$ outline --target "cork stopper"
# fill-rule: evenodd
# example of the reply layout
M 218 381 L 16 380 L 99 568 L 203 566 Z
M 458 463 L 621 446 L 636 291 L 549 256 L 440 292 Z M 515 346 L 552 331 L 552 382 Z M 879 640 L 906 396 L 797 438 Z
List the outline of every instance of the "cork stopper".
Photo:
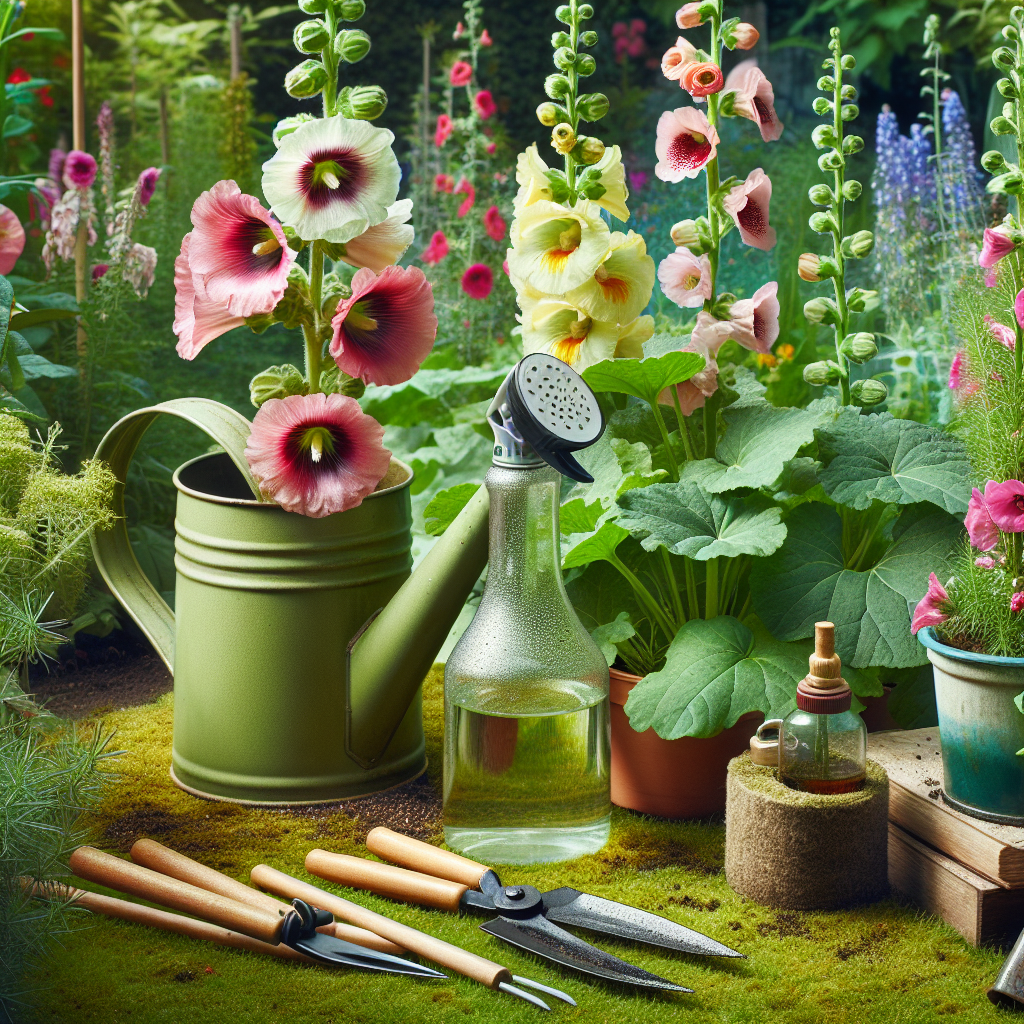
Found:
M 815 623 L 815 651 L 809 658 L 809 673 L 797 687 L 796 704 L 802 710 L 817 714 L 833 714 L 848 710 L 852 705 L 852 692 L 841 676 L 841 660 L 835 653 L 835 628 L 833 623 L 825 621 Z

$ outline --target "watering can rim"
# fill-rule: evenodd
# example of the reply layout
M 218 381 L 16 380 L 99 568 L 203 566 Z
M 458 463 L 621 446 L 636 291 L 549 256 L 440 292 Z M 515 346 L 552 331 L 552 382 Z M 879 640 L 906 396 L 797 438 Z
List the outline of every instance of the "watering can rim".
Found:
M 180 473 L 199 461 L 228 453 L 222 452 L 208 452 L 182 463 L 172 474 L 172 483 L 179 492 L 193 498 L 216 504 L 267 509 L 281 511 L 281 507 L 274 502 L 260 501 L 253 498 L 229 498 L 197 490 L 182 483 L 180 479 Z M 376 490 L 363 499 L 365 501 L 393 493 L 403 488 L 411 486 L 416 472 L 407 464 L 391 454 L 391 463 L 395 464 L 405 471 L 407 475 L 404 479 L 387 487 Z

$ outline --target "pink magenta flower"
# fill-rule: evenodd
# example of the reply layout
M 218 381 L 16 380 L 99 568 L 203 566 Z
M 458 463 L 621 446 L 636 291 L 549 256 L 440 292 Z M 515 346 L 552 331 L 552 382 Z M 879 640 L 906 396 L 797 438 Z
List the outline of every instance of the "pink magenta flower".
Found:
M 1010 604 L 1011 612 L 1016 614 L 1024 610 L 1024 591 L 1012 593 Z
M 137 189 L 139 201 L 142 206 L 146 207 L 152 199 L 155 192 L 158 181 L 161 175 L 161 168 L 150 167 L 140 173 L 137 184 Z
M 446 114 L 442 114 L 438 116 L 435 133 L 434 141 L 437 148 L 443 147 L 447 140 L 453 133 L 454 127 L 452 119 Z
M 776 245 L 776 230 L 769 225 L 769 208 L 772 191 L 771 181 L 760 167 L 750 172 L 745 181 L 733 187 L 723 201 L 723 208 L 731 216 L 739 231 L 742 241 L 747 245 L 767 251 Z
M 454 189 L 454 194 L 464 194 L 465 196 L 457 210 L 457 216 L 461 218 L 466 216 L 475 203 L 476 194 L 474 186 L 462 177 Z
M 921 628 L 940 624 L 948 619 L 951 605 L 947 592 L 939 582 L 935 574 L 930 573 L 927 593 L 915 608 L 912 620 L 911 631 L 915 635 Z
M 1012 351 L 1015 349 L 1016 337 L 1014 330 L 998 322 L 989 314 L 984 314 L 983 321 L 988 325 L 991 335 L 998 341 Z
M 680 84 L 683 89 L 690 93 L 691 97 L 698 100 L 722 90 L 724 79 L 722 71 L 718 65 L 710 62 L 694 62 L 687 63 L 680 77 Z
M 262 493 L 287 511 L 318 518 L 358 506 L 368 494 L 372 493 L 389 468 L 391 454 L 383 447 L 383 427 L 372 417 L 363 413 L 354 397 L 318 393 L 268 400 L 255 415 L 245 454 Z
M 994 568 L 997 563 L 991 556 L 981 556 L 975 559 L 974 564 L 978 567 L 986 569 Z
M 700 10 L 701 4 L 696 2 L 690 2 L 683 5 L 676 13 L 675 17 L 677 26 L 681 29 L 693 28 L 702 25 L 704 21 L 700 14 Z
M 488 265 L 480 263 L 476 263 L 467 268 L 462 277 L 461 282 L 462 290 L 471 298 L 479 300 L 486 299 L 491 293 L 493 286 L 493 273 Z
M 429 244 L 424 250 L 421 256 L 422 261 L 431 265 L 439 264 L 449 253 L 449 246 L 446 236 L 443 231 L 437 230 L 433 235 Z
M 962 377 L 965 368 L 964 365 L 965 358 L 963 350 L 958 350 L 952 361 L 949 375 L 948 386 L 951 389 L 956 390 L 960 388 L 962 384 Z
M 493 141 L 486 144 L 485 149 L 488 155 L 494 155 L 497 149 L 497 144 Z
M 756 27 L 749 23 L 742 22 L 735 26 L 732 32 L 735 49 L 742 50 L 748 50 L 753 48 L 759 40 L 759 32 Z
M 671 111 L 666 111 L 660 116 L 657 127 L 656 152 L 658 162 L 655 168 L 655 175 L 666 182 L 678 182 L 686 178 L 694 178 L 716 154 L 720 136 L 701 111 L 693 107 L 682 107 Z
M 757 353 L 768 353 L 780 334 L 779 320 L 780 306 L 777 295 L 778 289 L 778 282 L 771 281 L 760 287 L 749 300 L 741 300 L 733 304 L 730 309 L 731 320 L 727 322 L 732 328 L 732 337 L 742 346 Z
M 453 40 L 457 40 L 461 38 L 465 33 L 465 28 L 462 22 L 459 21 L 454 31 L 452 36 Z
M 971 544 L 980 551 L 989 551 L 996 547 L 999 541 L 999 531 L 994 521 L 985 495 L 978 488 L 974 487 L 964 522 Z M 993 482 L 986 484 L 986 493 Z
M 1014 243 L 1001 228 L 991 229 L 987 227 L 984 231 L 982 249 L 978 259 L 979 266 L 987 269 L 993 267 L 1002 259 L 1016 248 Z
M 465 61 L 459 60 L 454 63 L 450 70 L 450 82 L 452 86 L 459 87 L 468 85 L 472 79 L 473 73 L 471 65 Z
M 67 188 L 87 189 L 93 185 L 97 172 L 97 164 L 95 158 L 88 153 L 80 150 L 73 150 L 68 153 L 63 166 L 63 179 Z
M 4 205 L 0 205 L 0 274 L 6 275 L 10 273 L 24 250 L 26 242 L 26 235 L 23 227 L 15 212 Z
M 473 98 L 473 105 L 478 115 L 481 119 L 486 120 L 493 116 L 497 109 L 495 102 L 490 91 L 486 90 L 479 90 Z
M 94 284 L 105 275 L 109 269 L 109 264 L 103 263 L 99 264 L 95 264 L 91 269 L 91 278 Z
M 1001 483 L 990 481 L 986 484 L 984 495 L 992 520 L 1001 531 L 1008 533 L 1024 533 L 1024 483 L 1018 480 L 1009 480 Z
M 435 175 L 434 186 L 436 191 L 442 193 L 451 194 L 454 188 L 455 180 L 453 176 L 448 174 L 440 173 Z
M 739 63 L 729 74 L 724 85 L 724 93 L 733 93 L 733 110 L 735 114 L 753 121 L 758 125 L 763 141 L 767 142 L 776 140 L 781 136 L 784 127 L 778 119 L 774 107 L 774 94 L 771 84 L 758 67 L 754 59 L 749 59 Z
M 179 356 L 187 360 L 193 360 L 206 344 L 223 334 L 244 324 L 244 317 L 230 314 L 222 304 L 211 301 L 204 296 L 197 294 L 193 274 L 189 264 L 189 249 L 193 233 L 189 232 L 183 239 L 180 255 L 176 258 L 174 266 L 175 300 L 175 316 L 172 329 L 178 340 L 176 350 Z
M 507 224 L 496 205 L 492 205 L 486 212 L 483 219 L 486 232 L 491 239 L 495 241 L 500 241 L 504 239 L 507 228 Z
M 698 257 L 685 247 L 679 247 L 658 265 L 658 279 L 664 294 L 679 306 L 685 308 L 703 307 L 704 301 L 711 297 L 711 269 L 708 255 Z
M 368 269 L 361 269 L 352 277 L 350 297 L 341 301 L 332 322 L 334 332 L 329 351 L 342 371 L 352 376 L 377 385 L 397 385 L 411 378 L 432 348 L 437 330 L 437 319 L 433 312 L 434 300 L 430 284 L 421 270 L 415 267 L 392 267 L 385 268 L 378 276 Z
M 1016 295 L 1014 306 L 1015 315 L 1018 325 L 1024 328 L 1024 288 Z
M 482 32 L 479 41 L 479 45 L 483 47 L 489 47 L 493 45 L 493 40 L 486 28 Z
M 675 45 L 665 52 L 661 61 L 661 68 L 664 76 L 670 80 L 679 81 L 689 65 L 695 62 L 696 47 L 683 37 L 679 36 Z

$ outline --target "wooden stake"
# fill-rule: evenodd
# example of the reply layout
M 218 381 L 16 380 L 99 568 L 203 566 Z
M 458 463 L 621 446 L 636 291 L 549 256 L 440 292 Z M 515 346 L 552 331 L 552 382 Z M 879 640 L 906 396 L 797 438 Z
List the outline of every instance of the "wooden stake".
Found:
M 228 19 L 230 39 L 230 78 L 232 82 L 241 75 L 241 20 L 239 8 L 236 4 L 232 4 L 228 12 Z

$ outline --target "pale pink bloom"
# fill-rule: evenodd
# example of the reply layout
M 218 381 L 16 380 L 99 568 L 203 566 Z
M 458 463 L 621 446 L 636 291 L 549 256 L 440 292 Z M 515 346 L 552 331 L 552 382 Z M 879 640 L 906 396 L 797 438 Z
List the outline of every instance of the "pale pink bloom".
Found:
M 957 390 L 962 386 L 962 375 L 964 371 L 964 364 L 965 358 L 963 350 L 959 350 L 955 355 L 952 362 L 949 375 L 948 386 L 950 389 Z
M 345 253 L 339 258 L 349 265 L 359 268 L 366 267 L 378 273 L 388 266 L 397 264 L 414 240 L 414 229 L 408 222 L 412 216 L 413 200 L 404 198 L 392 205 L 385 220 L 370 227 L 344 245 Z
M 980 551 L 989 551 L 996 547 L 999 541 L 999 531 L 992 517 L 985 495 L 977 488 L 973 488 L 972 494 L 964 522 L 971 544 Z M 985 486 L 987 491 L 992 482 Z
M 951 608 L 951 604 L 947 592 L 939 582 L 935 574 L 930 573 L 927 593 L 917 605 L 913 614 L 911 630 L 912 634 L 916 634 L 921 628 L 940 624 L 948 619 Z
M 442 148 L 454 130 L 454 126 L 451 117 L 446 114 L 439 114 L 437 121 L 434 140 L 436 147 Z
M 744 22 L 735 26 L 732 31 L 735 48 L 739 50 L 748 50 L 753 48 L 759 40 L 759 32 L 753 25 Z
M 717 324 L 709 314 L 702 312 L 698 314 L 697 323 L 690 340 L 681 350 L 685 352 L 694 352 L 701 355 L 705 360 L 705 366 L 696 374 L 688 380 L 675 385 L 682 413 L 688 416 L 698 409 L 703 407 L 707 398 L 714 394 L 718 386 L 718 365 L 715 357 L 724 338 L 719 337 L 720 333 Z M 664 390 L 659 396 L 659 404 L 672 404 L 671 388 Z
M 174 268 L 175 298 L 175 316 L 172 330 L 179 340 L 176 346 L 177 354 L 187 360 L 193 360 L 206 344 L 223 334 L 244 324 L 244 317 L 231 315 L 222 304 L 197 296 L 189 263 L 189 249 L 192 236 L 191 231 L 183 238 L 180 256 L 176 258 Z
M 697 48 L 684 38 L 680 36 L 673 47 L 666 51 L 661 60 L 661 67 L 663 74 L 667 79 L 677 81 L 681 78 L 687 66 L 694 62 L 694 56 Z
M 991 556 L 981 556 L 976 558 L 974 564 L 978 567 L 986 569 L 994 568 L 997 563 Z
M 458 40 L 463 36 L 465 32 L 465 28 L 462 22 L 459 21 L 454 31 L 452 36 L 453 40 Z
M 460 204 L 456 212 L 459 218 L 465 217 L 473 206 L 475 202 L 476 194 L 474 186 L 463 177 L 454 188 L 454 194 L 464 194 L 465 197 Z
M 433 312 L 434 300 L 430 285 L 420 268 L 387 267 L 378 275 L 365 268 L 357 271 L 351 282 L 351 296 L 341 301 L 332 322 L 334 332 L 329 352 L 343 372 L 369 383 L 381 385 L 397 385 L 411 378 L 432 348 L 437 331 L 437 319 Z
M 990 332 L 995 339 L 1012 351 L 1015 349 L 1016 337 L 1014 330 L 998 322 L 989 314 L 984 314 L 983 320 L 988 326 Z
M 684 4 L 676 13 L 676 24 L 681 29 L 697 27 L 704 23 L 699 12 L 701 4 L 696 2 L 690 2 Z
M 4 205 L 0 205 L 0 274 L 7 275 L 11 272 L 25 247 L 26 239 L 24 228 L 14 211 Z
M 769 225 L 769 208 L 772 191 L 772 182 L 760 167 L 749 172 L 745 181 L 733 187 L 722 202 L 725 210 L 732 218 L 738 229 L 742 240 L 745 244 L 767 251 L 776 245 L 776 230 Z
M 287 286 L 288 273 L 297 255 L 288 247 L 284 232 L 277 220 L 253 197 L 242 193 L 235 181 L 220 181 L 194 201 L 191 217 L 194 228 L 188 250 L 188 259 L 196 293 L 199 297 L 221 305 L 232 316 L 245 318 L 258 313 L 270 313 L 280 300 Z
M 784 127 L 778 119 L 774 107 L 774 94 L 771 84 L 757 65 L 755 59 L 748 59 L 735 66 L 729 74 L 724 85 L 724 93 L 733 93 L 733 109 L 735 114 L 754 121 L 758 125 L 764 142 L 777 140 L 781 136 Z
M 681 88 L 688 92 L 696 100 L 700 100 L 721 90 L 724 82 L 723 74 L 719 66 L 711 62 L 699 62 L 693 61 L 686 65 L 679 79 Z
M 495 241 L 500 241 L 504 239 L 507 229 L 507 224 L 496 205 L 492 205 L 485 213 L 483 219 L 486 232 L 491 239 Z
M 358 506 L 374 489 L 387 472 L 391 455 L 383 445 L 383 428 L 376 420 L 362 412 L 356 399 L 338 394 L 307 394 L 266 401 L 255 415 L 245 454 L 262 493 L 288 511 L 317 518 Z
M 496 112 L 497 108 L 490 91 L 488 90 L 482 90 L 477 92 L 473 99 L 473 105 L 479 117 L 484 120 L 488 119 Z
M 449 246 L 446 236 L 443 231 L 437 230 L 433 235 L 429 244 L 424 250 L 421 256 L 422 261 L 431 265 L 439 264 L 449 253 Z
M 461 288 L 470 298 L 481 300 L 486 299 L 490 294 L 493 287 L 493 273 L 488 265 L 480 263 L 476 263 L 467 268 L 461 279 Z
M 478 42 L 481 47 L 489 47 L 493 45 L 493 41 L 486 27 L 482 32 Z
M 124 279 L 130 283 L 138 296 L 144 299 L 153 283 L 158 256 L 154 248 L 134 242 L 124 255 L 123 272 Z
M 979 266 L 986 269 L 993 267 L 1017 247 L 1001 228 L 991 229 L 987 227 L 984 231 L 982 249 L 978 259 Z
M 686 247 L 678 247 L 674 253 L 670 253 L 658 266 L 658 279 L 664 294 L 679 306 L 685 308 L 703 307 L 704 301 L 711 298 L 711 266 L 707 254 L 697 257 Z
M 697 316 L 695 326 L 691 334 L 691 343 L 697 346 L 693 351 L 698 351 L 708 359 L 715 359 L 719 350 L 724 343 L 734 336 L 734 324 L 732 320 L 721 321 L 704 311 L 700 311 Z
M 465 61 L 459 60 L 452 65 L 449 78 L 452 86 L 459 87 L 468 85 L 472 79 L 472 68 L 470 64 Z
M 656 154 L 659 159 L 654 172 L 661 180 L 673 182 L 696 177 L 709 161 L 715 158 L 719 141 L 718 133 L 701 111 L 693 107 L 681 107 L 671 111 L 662 112 L 657 127 Z
M 780 306 L 777 295 L 778 289 L 778 282 L 771 281 L 760 287 L 749 300 L 741 300 L 733 304 L 730 309 L 731 320 L 726 322 L 732 327 L 732 336 L 740 345 L 754 352 L 765 353 L 770 351 L 780 332 L 779 320 Z
M 984 495 L 992 520 L 1001 531 L 1008 533 L 1024 533 L 1024 483 L 1018 480 L 1009 480 L 1004 482 L 989 481 L 986 485 Z
M 66 187 L 84 190 L 92 186 L 97 173 L 97 164 L 95 158 L 88 153 L 80 150 L 73 150 L 68 153 L 63 166 L 63 179 Z
M 158 181 L 161 175 L 161 169 L 156 167 L 149 167 L 140 174 L 138 179 L 137 186 L 138 199 L 142 207 L 147 207 L 154 195 Z
M 1015 614 L 1024 610 L 1024 591 L 1012 593 L 1010 604 L 1011 612 Z

